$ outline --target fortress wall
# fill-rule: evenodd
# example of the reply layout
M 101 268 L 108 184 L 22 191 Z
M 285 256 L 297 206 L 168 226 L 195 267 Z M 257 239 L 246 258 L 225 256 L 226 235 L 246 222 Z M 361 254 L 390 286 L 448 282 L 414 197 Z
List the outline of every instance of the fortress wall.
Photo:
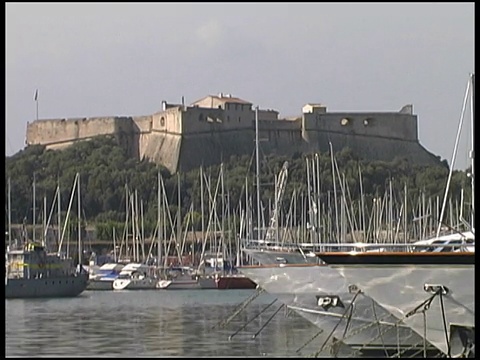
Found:
M 259 109 L 258 112 L 258 116 L 259 120 L 267 120 L 274 121 L 278 120 L 278 115 L 279 115 L 278 111 L 272 110 L 265 110 Z
M 113 117 L 102 117 L 100 118 L 84 118 L 75 122 L 78 124 L 78 138 L 83 139 L 92 137 L 100 135 L 107 135 L 114 134 L 116 126 L 117 118 Z
M 185 112 L 182 113 L 182 123 L 184 131 L 184 134 L 189 134 L 207 132 L 214 130 L 219 131 L 230 131 L 240 129 L 250 129 L 252 126 L 252 119 L 254 119 L 254 112 L 246 109 L 245 104 L 240 111 L 240 106 L 236 108 L 229 105 L 237 105 L 235 104 L 227 104 L 229 109 L 225 110 L 218 108 L 188 107 Z M 208 118 L 214 119 L 210 122 Z
M 331 113 L 321 114 L 309 113 L 303 114 L 303 122 L 304 130 L 307 134 L 312 131 L 328 131 L 334 133 L 340 133 L 352 135 L 363 135 L 393 138 L 414 141 L 418 141 L 417 120 L 417 116 L 403 113 L 372 113 Z M 342 119 L 348 119 L 347 124 L 342 124 Z
M 184 130 L 183 134 L 187 135 L 190 134 L 218 131 L 222 131 L 230 127 L 231 124 L 226 122 L 225 113 L 223 109 L 192 107 L 188 107 L 182 114 L 182 127 Z M 214 120 L 210 122 L 209 118 Z
M 285 155 L 292 154 L 299 151 L 303 148 L 303 140 L 300 131 L 296 130 L 270 130 L 266 131 L 260 131 L 259 134 L 260 141 L 260 145 L 263 151 L 267 153 L 272 153 L 280 155 Z
M 182 171 L 187 171 L 201 165 L 208 166 L 214 164 L 219 164 L 222 160 L 227 161 L 233 155 L 237 155 L 252 154 L 254 150 L 254 131 L 245 129 L 233 132 L 205 133 L 184 136 L 182 140 L 180 156 L 179 169 Z
M 438 165 L 439 161 L 438 158 L 428 151 L 417 141 L 409 141 L 392 138 L 378 137 L 370 137 L 354 135 L 346 135 L 335 133 L 316 132 L 314 136 L 310 133 L 310 142 L 305 150 L 310 152 L 315 151 L 327 152 L 330 150 L 329 143 L 331 141 L 334 152 L 339 152 L 342 148 L 348 147 L 353 150 L 354 154 L 360 158 L 376 160 L 391 161 L 397 157 L 401 157 L 405 158 L 412 163 L 423 164 Z
M 176 171 L 180 154 L 180 148 L 182 140 L 181 136 L 179 135 L 164 133 L 155 132 L 148 134 L 140 134 L 138 141 L 138 150 L 140 159 L 147 159 L 157 164 L 160 164 L 166 167 L 169 171 L 173 173 Z
M 300 120 L 298 121 L 287 120 L 283 120 L 276 119 L 278 120 L 260 120 L 259 116 L 259 131 L 271 131 L 269 130 L 277 131 L 298 131 L 300 134 L 302 124 Z M 255 124 L 252 125 L 255 126 Z
M 259 120 L 259 136 L 261 149 L 267 153 L 284 154 L 289 154 L 297 151 L 303 142 L 301 130 L 301 121 L 279 120 Z
M 117 141 L 117 143 L 125 149 L 129 155 L 135 158 L 138 158 L 138 136 L 139 130 L 134 121 L 132 117 L 115 117 L 115 130 L 114 135 Z
M 147 115 L 145 116 L 137 116 L 130 118 L 133 123 L 135 129 L 138 129 L 139 132 L 142 133 L 150 132 L 152 130 L 153 126 L 153 116 L 151 115 Z
M 67 142 L 72 142 L 81 139 L 102 135 L 114 134 L 115 130 L 115 117 L 98 117 L 96 118 L 85 118 L 63 119 L 42 120 L 36 121 L 27 124 L 27 145 L 39 144 L 44 145 L 52 145 Z
M 160 112 L 156 113 L 152 115 L 152 131 L 160 132 L 164 132 L 174 134 L 181 134 L 182 130 L 182 125 L 181 121 L 182 117 L 180 107 L 172 107 Z

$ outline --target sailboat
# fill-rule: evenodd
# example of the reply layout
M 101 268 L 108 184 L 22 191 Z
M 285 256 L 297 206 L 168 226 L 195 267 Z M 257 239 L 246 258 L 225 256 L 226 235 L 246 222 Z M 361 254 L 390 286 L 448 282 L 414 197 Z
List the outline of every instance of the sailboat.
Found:
M 73 258 L 64 257 L 57 253 L 48 253 L 45 244 L 33 241 L 26 241 L 22 246 L 12 247 L 10 230 L 9 233 L 9 244 L 5 256 L 5 299 L 20 298 L 70 297 L 78 296 L 86 289 L 89 275 L 81 265 L 81 257 L 80 220 L 79 222 L 78 257 L 79 265 L 76 269 Z M 78 206 L 80 210 L 80 190 L 79 175 L 77 172 L 73 188 L 77 185 Z M 11 218 L 10 213 L 10 179 L 8 182 L 8 199 L 9 223 Z M 35 196 L 33 208 L 35 208 Z

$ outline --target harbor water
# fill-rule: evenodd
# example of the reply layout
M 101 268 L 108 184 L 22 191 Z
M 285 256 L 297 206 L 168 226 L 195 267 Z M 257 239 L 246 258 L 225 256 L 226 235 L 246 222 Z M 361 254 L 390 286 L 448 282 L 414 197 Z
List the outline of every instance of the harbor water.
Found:
M 269 294 L 260 295 L 226 325 L 220 326 L 256 291 L 252 290 L 161 290 L 127 291 L 86 291 L 76 298 L 38 299 L 18 299 L 6 300 L 6 357 L 56 357 L 60 356 L 77 357 L 267 357 L 305 357 L 316 351 L 323 342 L 321 337 L 297 351 L 320 330 L 294 313 L 283 308 L 277 311 L 281 303 L 277 301 L 261 314 L 261 310 L 276 300 Z M 245 328 L 238 332 L 247 323 Z

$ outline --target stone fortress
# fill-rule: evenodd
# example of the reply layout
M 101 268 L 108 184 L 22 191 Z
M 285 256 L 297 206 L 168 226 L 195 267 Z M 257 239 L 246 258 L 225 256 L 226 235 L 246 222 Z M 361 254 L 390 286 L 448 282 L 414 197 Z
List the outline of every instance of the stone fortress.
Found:
M 151 115 L 38 120 L 27 124 L 26 145 L 42 144 L 51 149 L 60 149 L 82 140 L 87 140 L 100 135 L 114 136 L 120 145 L 126 148 L 131 155 L 139 159 L 147 159 L 164 166 L 172 173 L 189 170 L 203 165 L 207 166 L 228 160 L 231 155 L 252 155 L 255 149 L 255 110 L 250 102 L 225 94 L 208 95 L 190 105 L 162 103 L 162 110 Z M 426 150 L 419 142 L 418 136 L 417 115 L 413 114 L 413 105 L 407 105 L 397 112 L 327 112 L 326 106 L 319 104 L 308 104 L 303 107 L 302 115 L 294 118 L 280 118 L 275 110 L 258 110 L 258 125 L 261 151 L 266 154 L 290 155 L 298 153 L 329 152 L 331 142 L 334 153 L 347 146 L 358 156 L 363 159 L 392 161 L 397 156 L 405 158 L 412 163 L 429 165 L 440 164 L 440 158 Z

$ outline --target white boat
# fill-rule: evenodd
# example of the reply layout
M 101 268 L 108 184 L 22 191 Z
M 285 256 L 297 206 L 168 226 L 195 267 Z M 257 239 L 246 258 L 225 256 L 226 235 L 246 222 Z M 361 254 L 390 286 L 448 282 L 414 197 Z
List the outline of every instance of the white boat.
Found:
M 169 269 L 167 279 L 159 280 L 156 287 L 160 289 L 177 290 L 206 289 L 216 289 L 216 283 L 214 277 L 208 277 L 201 274 L 197 274 L 192 268 L 188 267 L 182 267 L 180 268 Z
M 113 290 L 133 290 L 156 289 L 157 287 L 158 280 L 152 270 L 152 267 L 143 264 L 137 263 L 130 263 L 124 266 L 117 278 L 113 282 Z
M 124 264 L 114 263 L 107 263 L 90 273 L 88 285 L 86 290 L 113 290 L 113 283 L 115 279 L 119 276 L 120 272 L 125 266 Z
M 332 336 L 353 348 L 367 350 L 380 347 L 396 351 L 405 348 L 419 349 L 423 344 L 422 337 L 403 324 L 397 324 L 397 319 L 373 300 L 358 291 L 355 287 L 351 287 L 337 271 L 325 265 L 303 263 L 305 264 L 278 264 L 254 266 L 242 266 L 240 270 L 269 293 L 277 298 L 298 314 L 319 328 L 323 330 L 325 334 Z
M 180 279 L 160 280 L 157 284 L 157 288 L 161 289 L 176 290 L 183 290 L 200 289 L 202 288 L 200 282 L 196 279 L 186 278 L 182 278 Z
M 470 251 L 452 252 L 418 252 L 338 253 L 326 252 L 318 255 L 350 283 L 356 286 L 390 312 L 400 321 L 406 324 L 448 356 L 458 356 L 469 350 L 466 342 L 454 347 L 451 346 L 456 341 L 452 335 L 453 329 L 463 328 L 467 332 L 474 328 L 475 318 L 474 275 L 475 269 L 475 253 Z

